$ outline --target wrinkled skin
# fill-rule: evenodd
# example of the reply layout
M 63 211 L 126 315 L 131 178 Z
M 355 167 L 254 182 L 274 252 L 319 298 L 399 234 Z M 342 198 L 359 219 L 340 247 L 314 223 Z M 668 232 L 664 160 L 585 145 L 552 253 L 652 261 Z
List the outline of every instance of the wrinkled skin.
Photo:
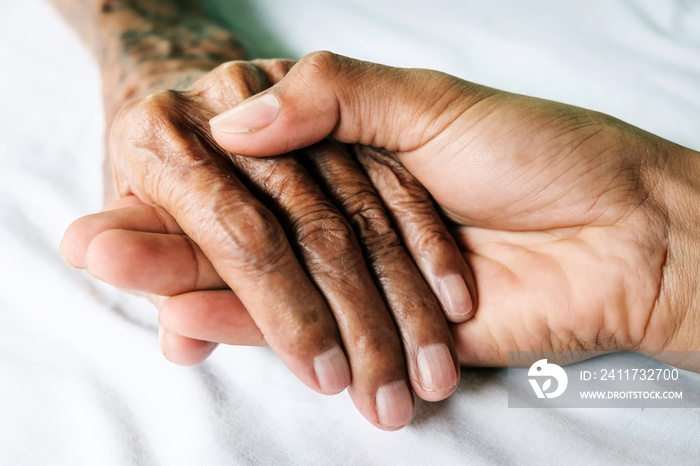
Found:
M 269 155 L 310 145 L 329 134 L 346 143 L 371 144 L 377 148 L 358 147 L 355 154 L 376 186 L 387 179 L 400 179 L 403 187 L 422 184 L 457 224 L 453 231 L 459 247 L 475 272 L 479 302 L 474 319 L 451 326 L 461 363 L 472 365 L 505 365 L 509 351 L 584 350 L 698 350 L 698 317 L 696 288 L 698 255 L 698 154 L 599 113 L 485 88 L 432 71 L 392 69 L 322 53 L 308 56 L 271 90 L 281 102 L 281 114 L 270 126 L 250 134 L 214 134 L 222 147 L 250 155 Z M 191 313 L 166 306 L 161 309 L 161 323 L 197 338 L 243 344 L 256 326 L 241 305 L 232 312 L 204 304 Z M 187 251 L 182 244 L 173 244 L 151 254 L 161 258 Z M 411 226 L 401 222 L 402 215 L 392 215 L 398 231 L 405 237 Z M 170 283 L 180 274 L 163 267 L 160 279 Z M 675 361 L 676 365 L 698 370 L 697 362 Z M 379 190 L 386 206 L 397 207 L 385 194 L 392 189 Z M 146 218 L 129 228 L 145 230 L 151 221 Z M 116 227 L 129 224 L 115 220 Z M 314 108 L 303 105 L 313 100 Z
M 111 126 L 110 149 L 117 198 L 104 212 L 77 220 L 66 232 L 61 251 L 71 264 L 89 269 L 93 275 L 118 287 L 145 293 L 160 307 L 162 349 L 171 360 L 189 365 L 205 359 L 218 343 L 270 345 L 300 379 L 322 393 L 337 393 L 351 382 L 350 392 L 360 411 L 374 424 L 390 430 L 407 424 L 413 411 L 410 388 L 421 398 L 438 401 L 453 392 L 459 379 L 459 364 L 445 316 L 454 321 L 463 321 L 473 314 L 466 286 L 475 287 L 470 272 L 428 194 L 395 159 L 364 148 L 357 160 L 342 146 L 327 140 L 294 155 L 261 160 L 228 154 L 212 140 L 207 122 L 211 117 L 280 80 L 292 63 L 277 61 L 226 63 L 196 81 L 189 92 L 161 91 L 125 105 Z M 330 370 L 330 384 L 318 373 L 318 355 L 337 356 L 337 347 L 347 355 L 352 377 L 343 378 L 337 363 Z M 458 276 L 465 291 L 446 295 L 440 279 Z
M 213 135 L 222 147 L 252 156 L 268 156 L 306 146 L 329 135 L 343 142 L 376 146 L 395 156 L 456 222 L 455 237 L 476 278 L 479 306 L 474 318 L 453 328 L 460 361 L 466 364 L 506 365 L 508 351 L 619 350 L 695 350 L 699 349 L 697 280 L 700 262 L 698 228 L 700 221 L 700 157 L 697 152 L 684 148 L 608 116 L 593 111 L 487 88 L 436 71 L 399 69 L 359 61 L 321 51 L 305 57 L 278 84 L 254 99 L 275 97 L 280 109 L 272 121 L 257 120 L 255 132 L 239 132 L 247 123 L 237 112 L 218 119 L 219 130 L 212 121 Z M 685 366 L 700 371 L 697 362 L 686 361 Z M 250 116 L 253 98 L 244 107 Z

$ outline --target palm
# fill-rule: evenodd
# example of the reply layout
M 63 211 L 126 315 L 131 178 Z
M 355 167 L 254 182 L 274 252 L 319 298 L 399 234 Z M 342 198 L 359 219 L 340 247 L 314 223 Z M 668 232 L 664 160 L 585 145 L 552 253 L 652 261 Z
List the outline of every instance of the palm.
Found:
M 585 350 L 635 349 L 653 326 L 648 326 L 661 283 L 661 273 L 666 251 L 664 232 L 653 209 L 647 205 L 645 187 L 634 183 L 642 159 L 628 149 L 635 135 L 625 131 L 621 123 L 600 115 L 559 104 L 504 94 L 497 102 L 489 102 L 462 115 L 471 122 L 446 150 L 435 147 L 446 139 L 436 139 L 417 151 L 399 155 L 408 168 L 423 183 L 458 226 L 454 234 L 474 272 L 478 288 L 479 304 L 475 319 L 453 327 L 462 362 L 473 364 L 506 364 L 508 351 Z M 455 147 L 468 157 L 454 158 Z
M 610 227 L 608 231 L 594 231 L 594 227 L 584 227 L 571 232 L 564 229 L 545 232 L 508 232 L 459 227 L 459 243 L 472 267 L 478 283 L 479 307 L 474 320 L 454 327 L 461 360 L 489 364 L 504 364 L 507 359 L 507 351 L 586 350 L 632 349 L 642 335 L 658 289 L 659 273 L 648 265 L 642 253 L 621 240 L 629 234 L 618 227 Z

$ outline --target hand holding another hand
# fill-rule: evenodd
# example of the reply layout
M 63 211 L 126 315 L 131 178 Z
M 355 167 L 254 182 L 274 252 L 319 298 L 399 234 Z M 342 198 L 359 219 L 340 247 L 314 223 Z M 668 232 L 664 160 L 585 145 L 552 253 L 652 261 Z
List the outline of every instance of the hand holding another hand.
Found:
M 206 358 L 217 342 L 236 344 L 269 344 L 300 379 L 321 393 L 337 393 L 347 386 L 359 410 L 374 424 L 391 430 L 406 424 L 414 413 L 411 390 L 428 400 L 443 399 L 454 391 L 460 375 L 451 335 L 440 306 L 451 320 L 462 321 L 471 316 L 473 308 L 467 285 L 474 286 L 471 274 L 454 241 L 435 210 L 431 197 L 399 163 L 381 153 L 363 151 L 364 169 L 376 178 L 371 184 L 356 160 L 337 144 L 325 141 L 293 156 L 259 159 L 230 155 L 211 140 L 208 119 L 280 80 L 292 64 L 281 60 L 225 64 L 196 81 L 189 92 L 162 91 L 126 105 L 112 124 L 110 150 L 119 200 L 109 205 L 107 211 L 77 220 L 66 232 L 61 251 L 69 262 L 118 287 L 150 294 L 160 307 L 163 351 L 176 362 L 195 363 Z M 408 253 L 391 224 L 395 217 Z
M 269 344 L 313 388 L 314 358 L 328 350 L 324 334 L 347 351 L 352 371 L 351 395 L 363 414 L 376 424 L 390 429 L 410 420 L 410 394 L 394 382 L 404 377 L 397 368 L 402 342 L 412 388 L 424 399 L 442 399 L 455 387 L 432 391 L 425 386 L 453 376 L 426 376 L 425 366 L 446 368 L 435 349 L 450 346 L 432 289 L 450 320 L 460 362 L 472 365 L 506 365 L 509 351 L 697 349 L 696 296 L 698 203 L 695 177 L 686 174 L 700 172 L 697 154 L 600 113 L 482 87 L 438 72 L 390 68 L 320 52 L 306 57 L 289 71 L 266 72 L 265 85 L 254 85 L 241 95 L 197 83 L 195 93 L 171 94 L 138 104 L 130 121 L 156 114 L 156 121 L 195 122 L 196 141 L 175 130 L 175 151 L 167 144 L 149 149 L 138 145 L 156 132 L 131 128 L 130 146 L 116 159 L 122 195 L 136 194 L 115 205 L 138 204 L 80 220 L 66 234 L 79 264 L 81 259 L 101 278 L 117 286 L 173 297 L 160 299 L 165 349 L 173 359 L 194 363 L 205 358 L 212 347 L 201 340 L 238 344 Z M 263 200 L 254 212 L 273 212 L 273 234 L 231 208 L 230 191 L 247 205 Z M 382 304 L 369 289 L 376 282 L 403 339 L 383 338 L 395 330 L 386 311 L 365 313 L 353 321 L 343 309 L 382 309 Z M 474 291 L 465 258 L 474 272 L 479 309 L 470 309 L 471 300 L 450 277 L 460 277 Z M 432 206 L 430 194 L 453 221 L 459 253 Z M 265 252 L 285 233 L 292 243 L 284 254 L 250 256 L 250 251 Z M 355 145 L 353 157 L 332 143 L 314 146 L 328 136 Z M 234 109 L 212 120 L 213 144 L 203 121 L 227 106 Z M 319 212 L 311 229 L 298 229 L 298 220 Z M 231 153 L 267 157 L 305 149 L 293 157 L 251 158 L 227 155 Z M 312 321 L 311 330 L 291 336 L 295 323 Z M 208 93 L 204 112 L 186 103 Z M 354 231 L 360 243 L 348 248 L 348 231 Z M 320 312 L 304 310 L 305 302 L 319 302 Z M 266 270 L 262 294 L 256 269 Z M 290 249 L 299 258 L 302 272 L 292 264 Z M 239 105 L 240 98 L 257 92 L 277 84 Z M 214 157 L 180 158 L 181 154 L 208 154 Z M 253 65 L 267 70 L 272 64 L 263 60 Z M 301 211 L 293 204 L 311 196 Z M 145 237 L 143 230 L 170 235 Z M 265 267 L 272 260 L 288 268 Z M 371 196 L 358 203 L 358 193 Z M 367 260 L 368 272 L 357 266 Z M 400 237 L 407 248 L 395 247 Z
M 472 365 L 506 365 L 509 351 L 618 350 L 696 350 L 700 345 L 697 333 L 699 315 L 697 289 L 700 206 L 697 180 L 700 170 L 698 154 L 602 114 L 562 104 L 494 90 L 433 71 L 397 69 L 355 60 L 321 51 L 303 58 L 277 85 L 210 121 L 215 139 L 225 150 L 251 156 L 270 156 L 308 146 L 329 135 L 344 143 L 357 143 L 381 149 L 386 158 L 395 158 L 427 189 L 448 216 L 459 225 L 455 230 L 456 239 L 475 276 L 479 303 L 474 319 L 452 326 L 461 363 Z

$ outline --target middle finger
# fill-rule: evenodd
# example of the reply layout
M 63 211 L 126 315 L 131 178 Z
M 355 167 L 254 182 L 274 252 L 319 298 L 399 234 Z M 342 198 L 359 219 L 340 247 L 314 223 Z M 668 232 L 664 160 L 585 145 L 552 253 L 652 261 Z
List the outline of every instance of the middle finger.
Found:
M 318 185 L 295 157 L 281 157 L 266 159 L 232 156 L 232 162 L 252 192 L 272 210 L 285 228 L 308 275 L 324 296 L 336 320 L 350 364 L 352 374 L 351 395 L 359 410 L 372 422 L 379 426 L 390 429 L 403 426 L 410 420 L 413 410 L 413 402 L 407 383 L 406 367 L 399 337 L 396 328 L 381 296 L 366 266 L 362 252 L 351 227 L 334 204 L 330 202 Z
M 449 329 L 436 298 L 398 237 L 381 200 L 368 178 L 356 162 L 342 146 L 329 141 L 324 141 L 304 151 L 303 161 L 321 182 L 324 189 L 354 227 L 375 280 L 392 314 L 401 335 L 412 386 L 417 395 L 426 400 L 433 401 L 444 399 L 454 391 L 458 382 L 460 372 L 459 363 Z

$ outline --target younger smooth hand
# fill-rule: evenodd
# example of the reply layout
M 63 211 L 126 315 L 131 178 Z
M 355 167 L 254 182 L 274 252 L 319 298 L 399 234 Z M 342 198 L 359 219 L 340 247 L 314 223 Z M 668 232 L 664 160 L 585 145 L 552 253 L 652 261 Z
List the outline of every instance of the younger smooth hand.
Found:
M 475 319 L 452 326 L 461 363 L 475 365 L 506 365 L 508 351 L 585 350 L 690 350 L 699 348 L 697 291 L 700 208 L 700 159 L 696 152 L 678 146 L 611 117 L 593 111 L 487 88 L 435 71 L 391 68 L 319 51 L 302 59 L 277 85 L 211 120 L 214 139 L 227 150 L 251 156 L 267 156 L 305 147 L 329 135 L 345 143 L 357 143 L 373 147 L 369 153 L 382 153 L 386 164 L 398 160 L 426 187 L 447 215 L 459 225 L 453 231 L 474 273 L 479 300 Z

